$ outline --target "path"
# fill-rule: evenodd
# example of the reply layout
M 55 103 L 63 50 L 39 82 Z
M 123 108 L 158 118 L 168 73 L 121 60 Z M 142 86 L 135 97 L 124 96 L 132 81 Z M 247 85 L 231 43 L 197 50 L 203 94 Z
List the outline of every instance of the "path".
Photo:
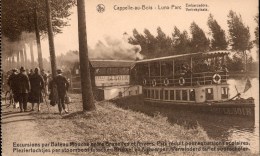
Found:
M 40 137 L 40 134 L 38 130 L 36 124 L 35 119 L 31 114 L 30 116 L 30 112 L 24 112 L 20 113 L 19 110 L 14 110 L 10 111 L 2 111 L 2 119 L 1 117 L 2 124 L 1 122 L 2 128 L 2 155 L 4 156 L 25 155 L 30 155 L 30 153 L 17 153 L 13 152 L 13 145 L 15 142 L 18 143 L 30 143 L 41 142 L 41 143 L 45 142 L 43 138 Z

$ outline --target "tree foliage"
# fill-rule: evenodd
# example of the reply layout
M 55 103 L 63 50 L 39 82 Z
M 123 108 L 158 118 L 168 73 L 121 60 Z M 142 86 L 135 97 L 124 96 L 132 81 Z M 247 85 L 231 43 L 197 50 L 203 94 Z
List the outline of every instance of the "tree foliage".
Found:
M 227 67 L 229 70 L 230 71 L 240 71 L 244 69 L 242 57 L 238 55 L 240 54 L 237 53 L 232 56 L 228 57 L 227 58 Z
M 133 37 L 130 37 L 129 39 L 129 43 L 135 45 L 140 45 L 142 50 L 141 51 L 140 53 L 145 56 L 145 58 L 161 57 L 162 56 L 172 55 L 176 53 L 174 53 L 174 48 L 172 43 L 172 39 L 164 33 L 160 27 L 158 27 L 157 30 L 157 36 L 152 35 L 150 31 L 148 29 L 144 29 L 144 35 L 140 33 L 135 29 L 133 31 Z
M 173 39 L 173 45 L 176 52 L 176 54 L 182 54 L 189 53 L 191 49 L 190 44 L 190 39 L 188 35 L 188 33 L 185 29 L 182 33 L 175 25 L 174 30 L 174 31 L 172 35 Z
M 228 44 L 226 40 L 225 33 L 225 32 L 220 26 L 215 19 L 214 19 L 212 14 L 210 14 L 208 19 L 208 23 L 207 23 L 210 29 L 211 35 L 212 33 L 211 45 L 211 49 L 214 50 L 223 50 L 227 49 Z
M 256 24 L 257 22 L 257 27 L 256 27 L 254 32 L 255 34 L 255 38 L 256 38 L 254 42 L 256 45 L 258 49 L 258 53 L 259 51 L 259 15 L 256 15 L 255 18 L 254 17 Z
M 250 40 L 250 34 L 249 27 L 247 26 L 243 23 L 241 15 L 237 15 L 235 11 L 230 10 L 228 17 L 227 24 L 228 24 L 230 40 L 230 44 L 233 50 L 240 52 L 244 52 L 251 49 L 252 47 L 252 43 Z
M 194 22 L 192 22 L 190 27 L 191 35 L 192 35 L 191 42 L 192 52 L 205 52 L 209 50 L 209 41 L 206 36 L 203 30 Z
M 172 44 L 172 39 L 164 33 L 160 27 L 158 27 L 157 30 L 157 38 L 156 36 L 157 44 L 157 48 L 156 52 L 158 55 L 159 56 L 171 55 L 175 53 L 174 52 Z
M 35 30 L 34 21 L 34 17 L 35 9 L 37 9 L 38 13 L 39 24 L 39 28 L 42 35 L 47 33 L 46 6 L 45 1 L 41 0 L 10 0 L 2 0 L 2 29 L 3 35 L 10 39 L 11 41 L 15 41 L 20 40 L 22 32 L 34 32 Z M 68 19 L 71 14 L 70 8 L 76 4 L 75 0 L 51 0 L 51 8 L 52 12 L 51 13 L 52 17 L 53 29 L 54 33 L 62 33 L 62 28 L 68 25 Z

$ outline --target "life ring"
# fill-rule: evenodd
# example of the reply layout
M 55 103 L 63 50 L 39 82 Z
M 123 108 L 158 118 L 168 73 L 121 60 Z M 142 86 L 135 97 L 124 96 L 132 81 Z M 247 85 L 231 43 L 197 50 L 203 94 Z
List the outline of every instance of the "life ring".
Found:
M 179 83 L 181 86 L 185 84 L 185 79 L 182 77 L 179 78 Z
M 170 79 L 166 78 L 164 80 L 164 85 L 167 86 L 169 85 L 169 80 Z
M 143 79 L 143 85 L 146 85 L 147 82 L 146 79 Z
M 156 85 L 156 80 L 154 78 L 152 81 L 152 86 L 155 87 Z
M 213 82 L 219 84 L 221 81 L 221 76 L 218 74 L 214 74 L 213 77 Z

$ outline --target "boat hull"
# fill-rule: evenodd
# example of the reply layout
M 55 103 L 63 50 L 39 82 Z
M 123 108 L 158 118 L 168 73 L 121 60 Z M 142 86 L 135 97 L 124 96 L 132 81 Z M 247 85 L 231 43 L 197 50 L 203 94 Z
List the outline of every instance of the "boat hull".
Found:
M 146 99 L 143 101 L 147 104 L 150 104 L 160 106 L 165 106 L 171 109 L 182 110 L 190 111 L 200 113 L 214 114 L 225 115 L 237 116 L 242 117 L 246 117 L 254 119 L 255 117 L 255 107 L 254 100 L 250 99 L 251 100 L 236 100 L 219 102 L 215 102 L 195 103 L 186 103 L 180 102 L 170 101 L 150 100 Z

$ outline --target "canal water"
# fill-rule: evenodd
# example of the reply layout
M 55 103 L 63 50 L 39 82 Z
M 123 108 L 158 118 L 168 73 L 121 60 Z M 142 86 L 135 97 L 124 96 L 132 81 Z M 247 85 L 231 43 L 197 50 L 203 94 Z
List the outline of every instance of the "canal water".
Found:
M 239 141 L 248 142 L 250 145 L 250 150 L 254 153 L 259 153 L 259 87 L 259 78 L 251 78 L 251 87 L 246 93 L 242 93 L 241 97 L 243 98 L 254 97 L 256 106 L 255 111 L 255 120 L 250 119 L 242 117 L 237 117 L 226 115 L 218 115 L 210 114 L 196 113 L 189 111 L 185 111 L 175 110 L 168 107 L 159 106 L 155 106 L 144 104 L 141 99 L 134 99 L 119 101 L 115 102 L 118 106 L 127 109 L 133 109 L 131 110 L 142 112 L 150 116 L 159 115 L 167 117 L 168 121 L 174 124 L 178 124 L 188 128 L 193 128 L 199 125 L 204 129 L 210 138 L 221 141 Z M 231 79 L 227 82 L 230 84 L 230 97 L 236 96 L 237 92 L 243 92 L 245 87 L 246 82 L 246 78 L 241 78 L 239 79 Z
M 234 126 L 229 128 L 227 132 L 229 134 L 227 138 L 227 140 L 235 141 L 236 140 L 247 141 L 249 142 L 251 146 L 251 150 L 254 152 L 259 152 L 259 78 L 252 78 L 254 79 L 250 79 L 252 87 L 245 93 L 240 97 L 244 98 L 253 97 L 255 100 L 255 106 L 256 104 L 255 111 L 255 120 L 254 125 L 241 124 L 238 126 Z M 230 85 L 230 93 L 231 97 L 237 94 L 236 87 L 239 92 L 243 92 L 245 87 L 246 81 L 245 77 L 244 79 L 238 80 L 234 79 L 230 79 L 228 82 Z

